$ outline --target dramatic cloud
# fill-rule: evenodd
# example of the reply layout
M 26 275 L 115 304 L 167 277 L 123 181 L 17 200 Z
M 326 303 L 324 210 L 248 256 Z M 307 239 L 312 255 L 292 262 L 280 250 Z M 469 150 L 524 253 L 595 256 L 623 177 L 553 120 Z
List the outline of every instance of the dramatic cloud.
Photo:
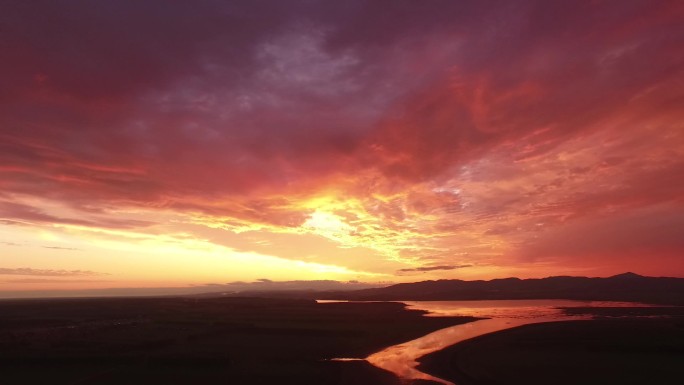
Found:
M 94 1 L 46 2 L 5 1 L 0 6 L 3 58 L 0 62 L 0 236 L 6 240 L 0 247 L 43 245 L 9 257 L 13 266 L 42 266 L 50 256 L 60 260 L 59 267 L 113 271 L 130 285 L 170 285 L 257 279 L 265 275 L 278 281 L 337 280 L 388 281 L 412 276 L 484 278 L 579 273 L 609 275 L 628 270 L 684 276 L 684 266 L 675 259 L 684 252 L 684 230 L 674 214 L 684 210 L 684 54 L 684 6 L 676 1 L 577 2 L 573 1 L 287 1 L 99 2 Z

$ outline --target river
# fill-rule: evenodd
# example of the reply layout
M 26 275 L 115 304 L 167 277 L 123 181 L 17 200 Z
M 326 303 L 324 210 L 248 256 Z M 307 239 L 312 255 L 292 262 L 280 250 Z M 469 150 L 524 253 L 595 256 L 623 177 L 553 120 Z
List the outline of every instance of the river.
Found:
M 391 372 L 405 380 L 428 380 L 448 385 L 456 384 L 420 371 L 416 368 L 420 357 L 445 348 L 459 342 L 486 334 L 528 324 L 546 322 L 584 319 L 591 318 L 586 316 L 568 316 L 559 308 L 566 307 L 631 307 L 648 305 L 620 302 L 556 300 L 498 300 L 494 301 L 402 301 L 411 309 L 428 311 L 427 316 L 472 316 L 486 319 L 453 326 L 436 331 L 416 339 L 386 348 L 365 358 L 370 364 Z

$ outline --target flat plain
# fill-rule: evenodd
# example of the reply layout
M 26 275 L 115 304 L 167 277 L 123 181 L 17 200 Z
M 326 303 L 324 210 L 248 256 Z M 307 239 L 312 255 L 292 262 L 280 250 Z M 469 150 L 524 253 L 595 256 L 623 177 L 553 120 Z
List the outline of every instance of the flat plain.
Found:
M 437 329 L 473 320 L 468 317 L 435 318 L 422 316 L 424 312 L 408 310 L 400 303 L 333 303 L 319 304 L 312 300 L 236 298 L 102 298 L 98 299 L 0 300 L 0 368 L 3 374 L 3 383 L 15 385 L 54 384 L 339 384 L 399 384 L 398 378 L 363 361 L 337 362 L 327 359 L 338 357 L 363 357 L 384 347 L 415 338 Z

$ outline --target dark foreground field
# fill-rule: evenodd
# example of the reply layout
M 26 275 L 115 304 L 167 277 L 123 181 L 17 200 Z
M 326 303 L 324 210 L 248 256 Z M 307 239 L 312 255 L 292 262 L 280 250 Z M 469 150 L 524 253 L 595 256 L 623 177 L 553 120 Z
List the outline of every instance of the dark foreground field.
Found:
M 422 316 L 422 312 L 405 310 L 403 305 L 395 303 L 340 303 L 320 304 L 307 300 L 219 298 L 207 299 L 172 298 L 110 299 L 10 300 L 0 301 L 0 359 L 1 383 L 10 385 L 47 384 L 99 384 L 166 384 L 255 384 L 330 384 L 369 385 L 398 384 L 396 377 L 362 362 L 330 362 L 323 359 L 335 357 L 362 357 L 388 346 L 415 338 L 437 329 L 471 320 L 467 318 L 431 318 Z
M 586 309 L 576 308 L 568 312 L 592 314 L 599 317 L 595 320 L 576 321 L 533 324 L 486 335 L 460 343 L 422 358 L 419 369 L 463 385 L 520 385 L 578 385 L 680 384 L 684 379 L 684 313 L 681 308 L 643 309 Z M 666 318 L 646 318 L 654 314 L 671 314 Z M 642 316 L 629 318 L 612 318 L 619 315 Z

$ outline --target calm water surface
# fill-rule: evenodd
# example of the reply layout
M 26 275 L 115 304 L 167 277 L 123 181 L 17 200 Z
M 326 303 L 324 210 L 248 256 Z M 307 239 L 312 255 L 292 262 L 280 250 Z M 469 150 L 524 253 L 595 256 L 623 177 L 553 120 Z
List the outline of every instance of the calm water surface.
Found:
M 482 317 L 487 319 L 454 326 L 439 330 L 414 340 L 392 346 L 366 357 L 367 361 L 375 366 L 389 371 L 406 380 L 414 380 L 418 379 L 429 380 L 449 385 L 455 384 L 420 371 L 416 368 L 420 357 L 445 348 L 456 343 L 482 335 L 510 328 L 534 323 L 583 319 L 588 319 L 588 316 L 569 316 L 564 314 L 560 307 L 598 307 L 647 306 L 633 303 L 559 300 L 499 300 L 495 301 L 403 301 L 409 308 L 428 311 L 428 316 L 465 316 Z

